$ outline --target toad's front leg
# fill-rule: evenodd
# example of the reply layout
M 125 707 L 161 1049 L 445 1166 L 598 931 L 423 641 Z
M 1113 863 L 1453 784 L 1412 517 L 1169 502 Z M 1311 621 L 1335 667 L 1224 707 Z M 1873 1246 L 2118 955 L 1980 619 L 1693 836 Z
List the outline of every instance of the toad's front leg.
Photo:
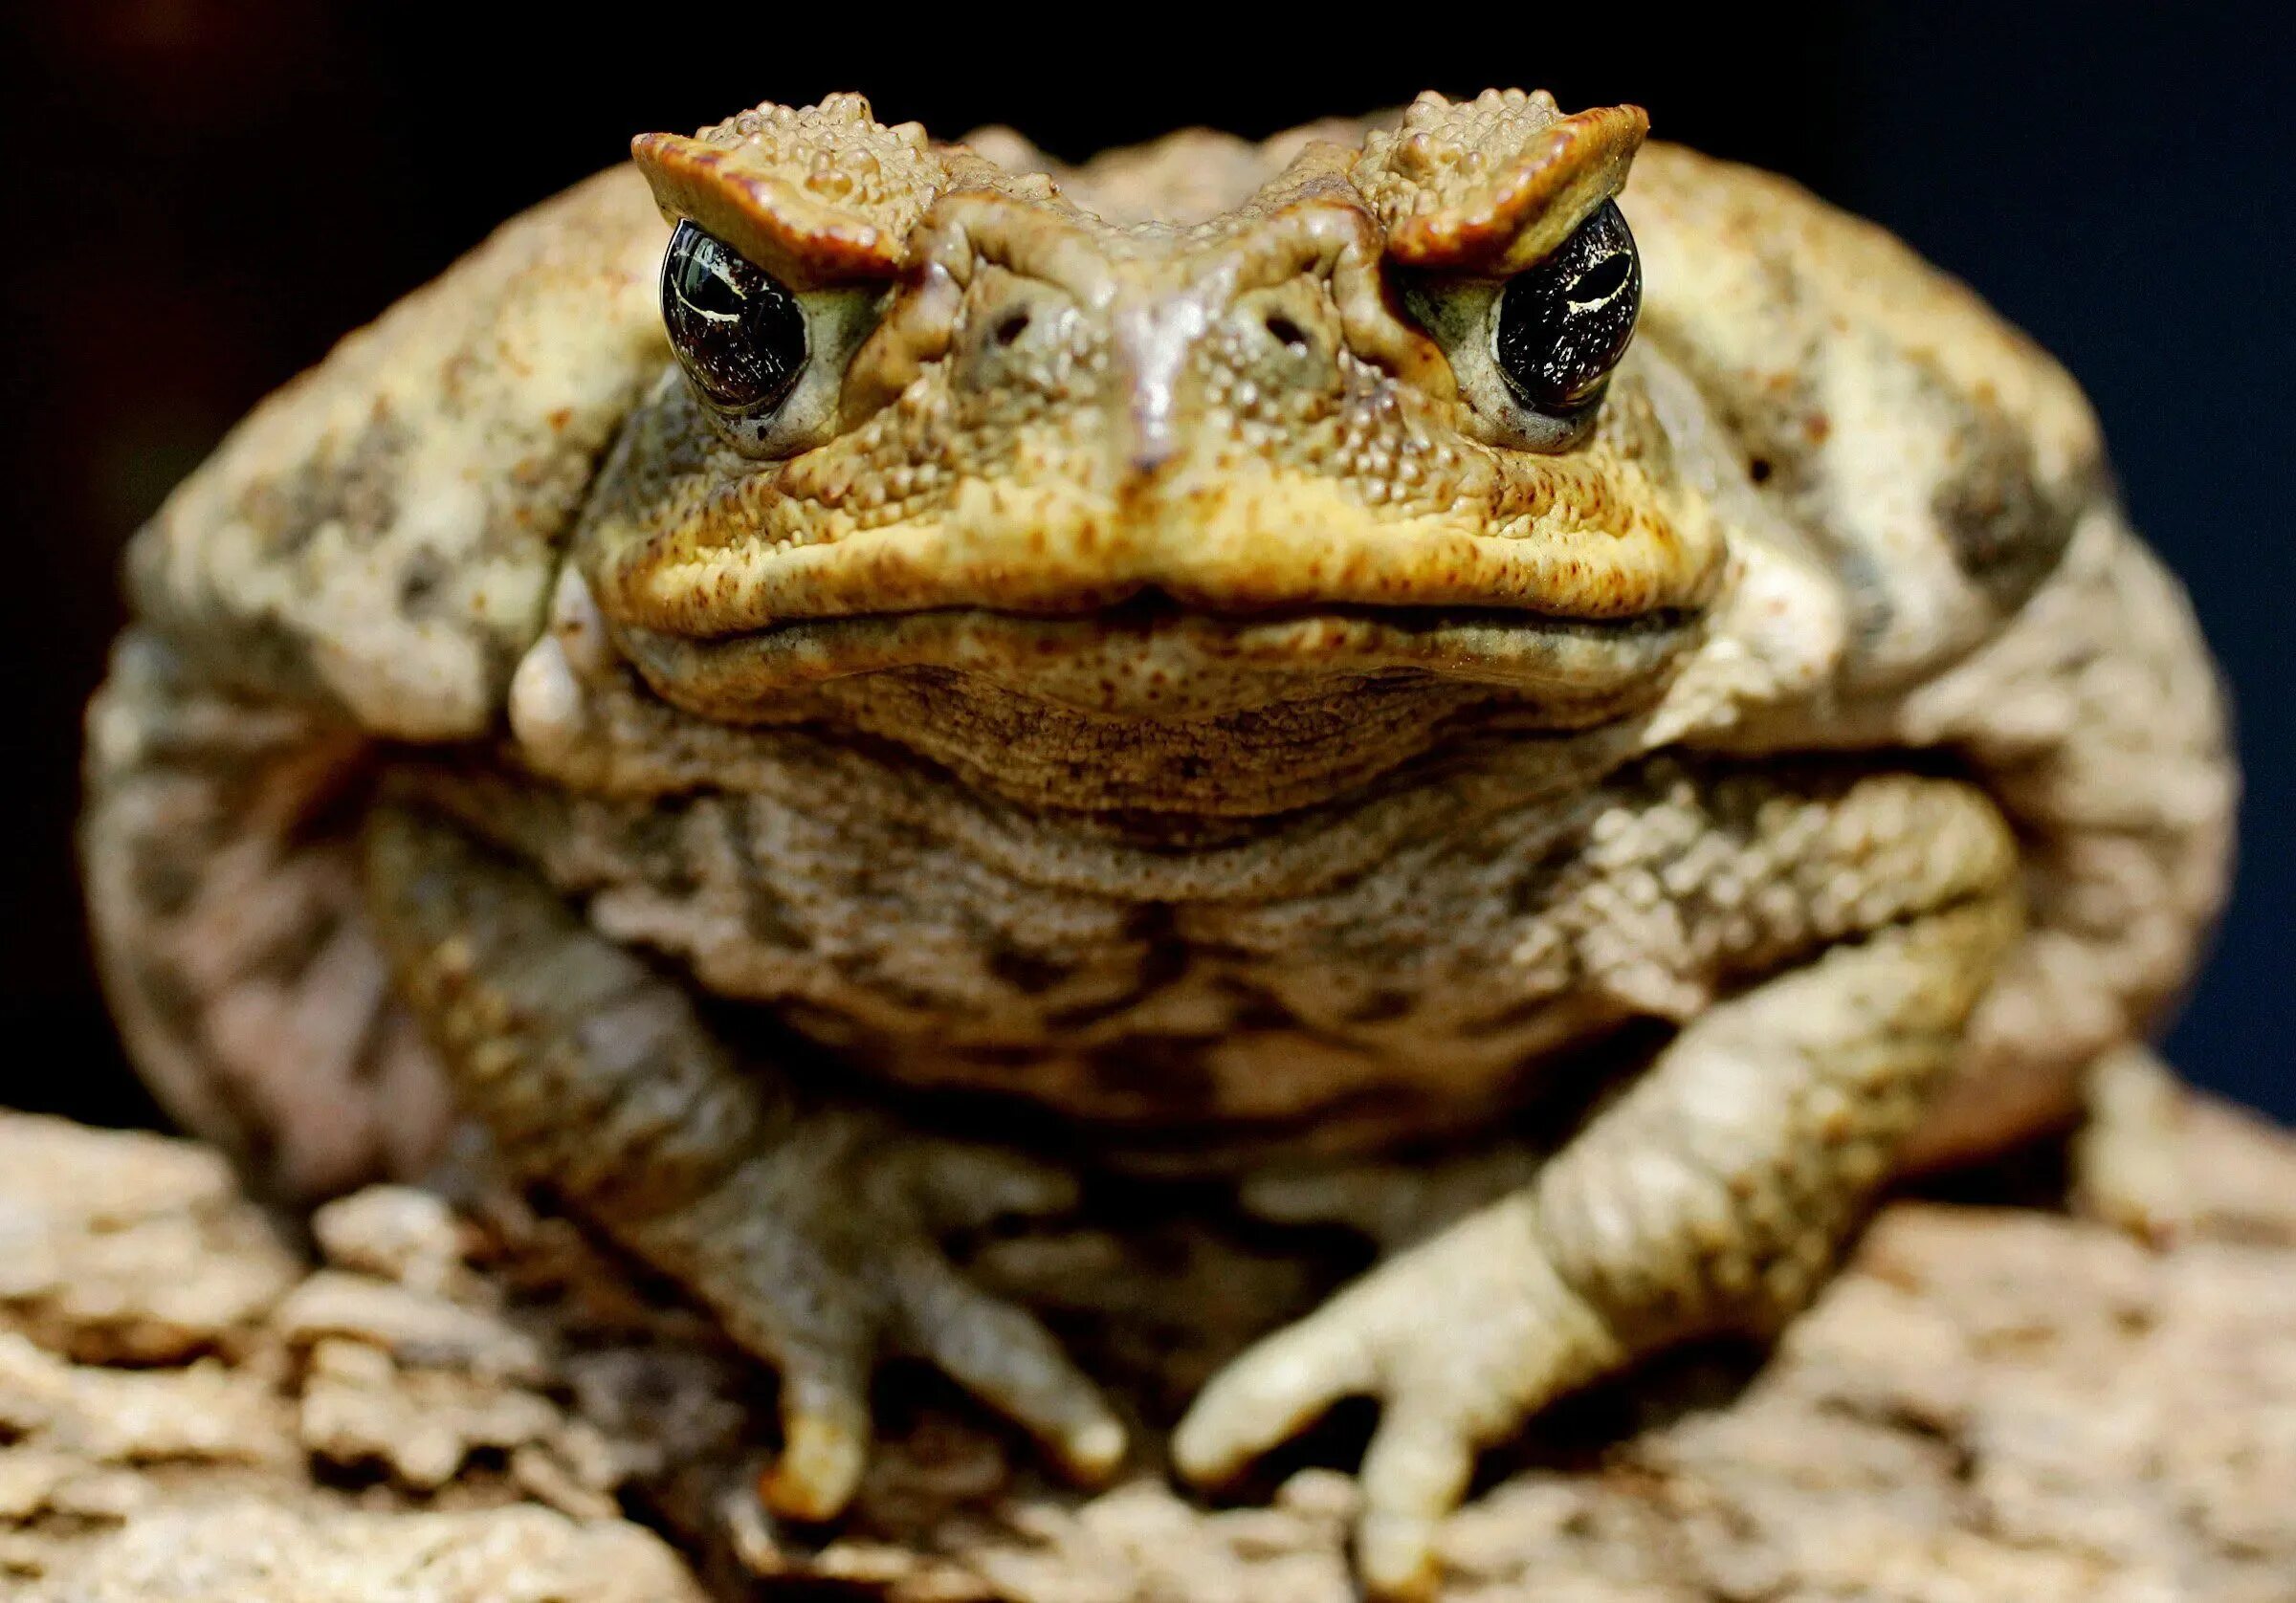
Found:
M 762 1490 L 770 1506 L 796 1519 L 828 1518 L 850 1501 L 865 1463 L 871 1431 L 868 1382 L 881 1355 L 920 1356 L 1030 1430 L 1068 1471 L 1089 1481 L 1110 1472 L 1125 1451 L 1123 1428 L 1034 1318 L 972 1287 L 943 1257 L 935 1237 L 1006 1214 L 1058 1209 L 1071 1200 L 1071 1182 L 1012 1155 L 903 1135 L 882 1120 L 850 1110 L 807 1110 L 762 1066 L 736 1065 L 699 1021 L 681 988 L 590 930 L 552 889 L 445 822 L 418 809 L 385 806 L 368 823 L 365 859 L 376 923 L 407 998 L 422 1019 L 467 1108 L 488 1127 L 512 1163 L 713 1307 L 732 1336 L 780 1369 L 785 1448 Z
M 1612 894 L 1625 878 L 1674 868 L 1679 919 L 1657 921 L 1678 961 L 1751 962 L 1799 925 L 1815 954 L 1698 1014 L 1630 1088 L 1601 1111 L 1529 1184 L 1388 1261 L 1313 1316 L 1265 1341 L 1212 1382 L 1179 1428 L 1174 1456 L 1191 1479 L 1220 1482 L 1347 1394 L 1376 1395 L 1383 1414 L 1363 1463 L 1359 1566 L 1376 1596 L 1422 1597 L 1433 1590 L 1436 1527 L 1468 1489 L 1476 1454 L 1559 1395 L 1667 1345 L 1708 1333 L 1770 1329 L 1807 1301 L 1950 1069 L 1966 1021 L 2020 926 L 2012 846 L 1992 806 L 1967 787 L 1942 780 L 1880 778 L 1829 794 L 1732 798 L 1689 782 L 1609 835 L 1627 845 L 1559 910 L 1591 963 L 1667 966 L 1666 955 L 1589 911 L 1647 901 Z M 1653 842 L 1660 861 L 1633 864 L 1637 837 Z M 1685 853 L 1684 808 L 1701 823 Z

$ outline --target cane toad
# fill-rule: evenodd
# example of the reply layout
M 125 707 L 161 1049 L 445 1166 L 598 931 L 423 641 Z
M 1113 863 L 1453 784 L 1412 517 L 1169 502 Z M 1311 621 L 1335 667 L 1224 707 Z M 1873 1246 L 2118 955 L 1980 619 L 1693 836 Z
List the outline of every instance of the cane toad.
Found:
M 784 1447 L 762 1495 L 786 1516 L 833 1517 L 864 1467 L 877 1359 L 926 1358 L 1091 1481 L 1127 1451 L 1117 1416 L 1031 1314 L 969 1284 L 939 1242 L 994 1216 L 1068 1208 L 1095 1172 L 1292 1200 L 1494 1137 L 1537 1107 L 1576 1109 L 1523 1184 L 1438 1227 L 1215 1378 L 1172 1438 L 1179 1471 L 1216 1483 L 1350 1394 L 1377 1399 L 1358 1559 L 1375 1592 L 1424 1594 L 1436 1522 L 1466 1493 L 1474 1456 L 1562 1393 L 1693 1335 L 1774 1329 L 1810 1297 L 1879 1185 L 2158 1084 L 2143 1040 L 2187 975 L 2224 886 L 2234 780 L 2211 663 L 2179 589 L 2127 527 L 2082 395 L 2041 352 L 1891 239 L 1778 179 L 1645 141 L 1645 114 L 1504 92 L 1248 143 L 1196 132 L 1065 169 L 1002 129 L 945 145 L 848 96 L 635 142 L 633 161 L 533 209 L 254 411 L 133 542 L 131 623 L 91 714 L 83 850 L 102 970 L 133 1055 L 172 1109 L 298 1194 L 423 1165 L 461 1109 L 520 1174 L 688 1289 L 782 1378 Z

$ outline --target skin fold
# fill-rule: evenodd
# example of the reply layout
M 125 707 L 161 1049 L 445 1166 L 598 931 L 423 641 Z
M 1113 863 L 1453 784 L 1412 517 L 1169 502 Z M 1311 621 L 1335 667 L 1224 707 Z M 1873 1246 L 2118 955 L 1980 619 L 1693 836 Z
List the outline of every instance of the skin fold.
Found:
M 130 1050 L 171 1109 L 291 1195 L 422 1171 L 458 1117 L 477 1120 L 510 1167 L 683 1285 L 782 1378 L 784 1449 L 762 1495 L 789 1518 L 833 1518 L 867 1463 L 872 1371 L 896 1354 L 932 1362 L 1091 1482 L 1128 1452 L 1117 1416 L 1030 1314 L 970 1286 L 939 1243 L 998 1218 L 1069 1211 L 1093 1172 L 1220 1181 L 1270 1219 L 1394 1219 L 1371 1272 L 1214 1379 L 1171 1438 L 1177 1471 L 1216 1486 L 1349 1394 L 1378 1399 L 1358 1558 L 1375 1595 L 1427 1596 L 1439 1521 L 1466 1494 L 1476 1457 L 1563 1394 L 1693 1336 L 1773 1332 L 1805 1305 L 1890 1176 L 2000 1148 L 2095 1108 L 2084 1180 L 2098 1206 L 2157 1230 L 2169 1187 L 2145 1130 L 2175 1105 L 2145 1039 L 2186 978 L 2224 889 L 2235 784 L 2214 670 L 2179 589 L 2128 529 L 2080 392 L 2038 349 L 1887 236 L 1772 177 L 1643 141 L 1644 115 L 1507 92 L 1248 143 L 1195 131 L 1066 169 L 1000 128 L 944 146 L 847 97 L 636 142 L 634 160 L 529 211 L 256 410 L 135 539 L 132 621 L 90 714 L 82 849 L 102 971 Z M 767 401 L 726 405 L 730 368 L 664 322 L 663 251 L 682 223 L 774 295 Z M 1641 318 L 1623 350 L 1574 345 L 1628 258 L 1556 291 L 1543 345 L 1493 332 L 1568 262 L 1614 253 L 1630 229 Z M 1528 1113 L 1581 1108 L 1564 1135 L 1429 1211 L 1425 1152 L 1514 1153 Z

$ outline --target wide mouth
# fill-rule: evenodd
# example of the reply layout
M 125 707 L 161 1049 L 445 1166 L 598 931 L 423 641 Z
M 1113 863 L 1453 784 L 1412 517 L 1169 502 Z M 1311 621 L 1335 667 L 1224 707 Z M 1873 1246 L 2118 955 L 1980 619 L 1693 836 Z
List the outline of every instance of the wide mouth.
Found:
M 1105 605 L 1040 611 L 961 606 L 784 619 L 732 638 L 700 639 L 625 626 L 625 647 L 647 678 L 673 700 L 712 712 L 759 703 L 840 679 L 901 670 L 936 670 L 982 679 L 1042 700 L 1093 713 L 1182 716 L 1237 710 L 1295 697 L 1304 681 L 1405 674 L 1507 688 L 1552 702 L 1607 701 L 1663 672 L 1696 628 L 1696 611 L 1667 608 L 1616 621 L 1559 618 L 1505 607 L 1329 604 L 1219 611 L 1190 604 L 1154 586 Z
M 707 643 L 778 643 L 776 648 L 929 634 L 946 618 L 1086 619 L 1093 629 L 1129 616 L 1200 638 L 1247 636 L 1304 616 L 1382 620 L 1396 639 L 1519 619 L 1534 630 L 1555 620 L 1628 625 L 1705 604 L 1720 576 L 1722 542 L 1706 519 L 1665 504 L 1632 466 L 1596 461 L 1586 456 L 1472 458 L 1484 477 L 1441 507 L 1370 506 L 1328 479 L 1198 462 L 1166 469 L 1122 494 L 1037 470 L 1004 479 L 965 478 L 934 510 L 873 527 L 843 530 L 815 504 L 823 489 L 784 482 L 815 459 L 802 456 L 784 472 L 719 485 L 691 504 L 611 517 L 586 532 L 582 561 L 605 614 L 625 627 Z

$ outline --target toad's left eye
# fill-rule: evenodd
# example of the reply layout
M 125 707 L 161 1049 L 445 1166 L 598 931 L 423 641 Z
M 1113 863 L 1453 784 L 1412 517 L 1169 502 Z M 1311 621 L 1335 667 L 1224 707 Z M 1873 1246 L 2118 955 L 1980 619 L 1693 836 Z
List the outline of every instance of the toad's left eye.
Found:
M 688 220 L 676 228 L 664 259 L 661 287 L 665 322 L 677 358 L 701 396 L 721 413 L 752 418 L 781 406 L 797 384 L 807 359 L 807 321 L 794 296 L 778 280 Z
M 1507 283 L 1491 324 L 1491 357 L 1519 404 L 1551 416 L 1565 417 L 1593 407 L 1632 338 L 1639 310 L 1642 279 L 1633 239 L 1616 205 L 1605 201 L 1560 247 Z

